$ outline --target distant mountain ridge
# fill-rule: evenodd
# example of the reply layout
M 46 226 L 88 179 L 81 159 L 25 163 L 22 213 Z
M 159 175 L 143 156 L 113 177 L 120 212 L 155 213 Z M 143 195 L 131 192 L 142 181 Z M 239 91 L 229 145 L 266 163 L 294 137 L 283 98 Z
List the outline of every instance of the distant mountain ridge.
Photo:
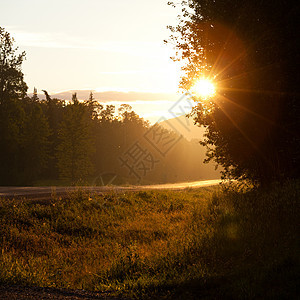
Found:
M 99 92 L 92 90 L 68 90 L 70 91 L 65 91 L 57 93 L 48 93 L 51 97 L 60 99 L 65 100 L 71 100 L 74 93 L 76 93 L 79 100 L 86 100 L 89 98 L 90 92 L 93 92 L 93 95 L 96 100 L 103 102 L 118 101 L 122 102 L 122 101 L 126 102 L 133 101 L 152 101 L 159 100 L 176 101 L 179 96 L 174 93 L 157 93 L 139 92 L 129 91 L 131 92 L 111 91 L 107 91 Z M 43 93 L 39 93 L 38 96 L 41 99 L 45 99 L 45 95 Z M 27 95 L 32 96 L 32 92 Z

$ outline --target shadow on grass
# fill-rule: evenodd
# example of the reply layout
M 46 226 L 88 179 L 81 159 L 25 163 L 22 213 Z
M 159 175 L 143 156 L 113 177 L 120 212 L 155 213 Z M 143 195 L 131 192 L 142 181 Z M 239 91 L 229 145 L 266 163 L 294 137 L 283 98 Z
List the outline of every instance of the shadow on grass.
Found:
M 148 286 L 143 291 L 143 298 L 156 299 L 233 299 L 299 299 L 299 274 L 300 266 L 298 262 L 291 260 L 286 260 L 279 264 L 265 269 L 258 268 L 256 269 L 252 267 L 240 273 L 223 275 L 224 276 L 212 276 L 208 278 L 196 279 L 190 280 L 180 283 L 171 283 L 159 286 Z M 142 295 L 135 295 L 138 299 Z

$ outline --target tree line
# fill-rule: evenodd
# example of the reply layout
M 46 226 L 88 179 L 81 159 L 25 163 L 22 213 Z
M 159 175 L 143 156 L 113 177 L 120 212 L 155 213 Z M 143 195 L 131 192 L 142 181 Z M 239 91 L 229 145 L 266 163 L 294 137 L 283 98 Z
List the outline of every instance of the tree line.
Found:
M 95 100 L 92 92 L 89 98 L 83 101 L 78 100 L 75 92 L 72 97 L 72 102 L 50 97 L 46 90 L 44 91 L 46 99 L 40 99 L 35 88 L 32 97 L 27 95 L 27 86 L 24 80 L 21 68 L 26 53 L 19 54 L 9 33 L 0 27 L 1 48 L 0 54 L 0 185 L 28 185 L 42 180 L 61 180 L 67 184 L 81 184 L 134 183 L 139 182 L 144 183 L 165 182 L 217 177 L 213 167 L 202 167 L 204 153 L 198 143 L 188 141 L 174 133 L 169 132 L 156 126 L 154 127 L 136 114 L 128 104 L 121 104 L 117 112 L 115 106 L 102 104 Z M 158 152 L 159 143 L 168 153 Z M 146 136 L 154 139 L 147 144 Z

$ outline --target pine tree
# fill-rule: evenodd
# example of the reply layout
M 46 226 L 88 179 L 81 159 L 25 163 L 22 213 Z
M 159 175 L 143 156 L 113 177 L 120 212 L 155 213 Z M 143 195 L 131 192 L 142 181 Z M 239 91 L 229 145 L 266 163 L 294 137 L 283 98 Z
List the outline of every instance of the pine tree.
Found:
M 87 105 L 78 101 L 76 94 L 74 94 L 72 99 L 73 103 L 66 106 L 64 110 L 63 120 L 60 125 L 59 134 L 59 144 L 57 148 L 57 154 L 59 173 L 61 178 L 65 179 L 69 179 L 73 182 L 80 179 L 84 179 L 92 173 L 93 169 L 91 160 L 94 150 L 94 146 L 91 134 L 92 133 L 91 120 Z
M 29 99 L 25 106 L 26 117 L 25 118 L 24 128 L 22 132 L 21 154 L 20 160 L 21 160 L 20 164 L 23 168 L 22 172 L 24 183 L 30 183 L 34 180 L 38 179 L 46 167 L 49 159 L 49 153 L 50 141 L 49 143 L 50 130 L 48 122 L 41 107 L 41 103 L 37 102 L 33 102 Z

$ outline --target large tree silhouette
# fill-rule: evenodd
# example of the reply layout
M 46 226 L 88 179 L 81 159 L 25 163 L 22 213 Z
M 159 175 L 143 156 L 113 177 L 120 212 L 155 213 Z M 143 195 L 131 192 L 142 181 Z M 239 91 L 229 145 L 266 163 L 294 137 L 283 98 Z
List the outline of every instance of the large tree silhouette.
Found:
M 199 77 L 208 76 L 217 83 L 218 94 L 208 102 L 193 95 L 198 103 L 193 112 L 197 124 L 207 126 L 206 137 L 202 144 L 208 147 L 208 160 L 214 160 L 225 168 L 223 174 L 225 178 L 248 178 L 257 183 L 266 184 L 274 180 L 299 177 L 299 79 L 297 65 L 299 58 L 298 34 L 299 28 L 297 20 L 299 13 L 299 2 L 278 0 L 272 1 L 242 1 L 232 0 L 218 1 L 195 0 L 182 2 L 183 14 L 178 27 L 170 27 L 172 32 L 170 42 L 174 44 L 177 51 L 175 58 L 185 62 L 181 84 L 182 88 L 188 90 Z
M 22 129 L 24 125 L 24 120 L 25 116 L 23 108 L 21 104 L 20 99 L 26 95 L 27 87 L 23 79 L 23 74 L 21 70 L 22 63 L 25 57 L 25 53 L 17 54 L 17 49 L 14 45 L 14 41 L 11 37 L 9 33 L 4 30 L 4 28 L 0 27 L 0 167 L 0 183 L 7 183 L 16 179 L 19 175 L 19 158 L 20 146 L 22 142 Z

